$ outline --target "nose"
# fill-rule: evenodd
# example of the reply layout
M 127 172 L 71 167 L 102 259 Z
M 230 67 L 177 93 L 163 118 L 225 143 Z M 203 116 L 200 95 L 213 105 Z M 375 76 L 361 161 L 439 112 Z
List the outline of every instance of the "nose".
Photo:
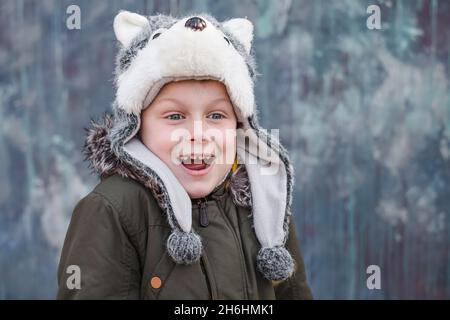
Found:
M 207 26 L 206 22 L 201 18 L 199 17 L 192 17 L 188 19 L 185 24 L 185 27 L 188 28 L 192 29 L 194 31 L 200 31 L 204 30 Z
M 190 130 L 191 137 L 191 142 L 195 142 L 200 143 L 204 142 L 207 140 L 206 129 L 205 123 L 200 119 L 196 119 L 191 123 Z

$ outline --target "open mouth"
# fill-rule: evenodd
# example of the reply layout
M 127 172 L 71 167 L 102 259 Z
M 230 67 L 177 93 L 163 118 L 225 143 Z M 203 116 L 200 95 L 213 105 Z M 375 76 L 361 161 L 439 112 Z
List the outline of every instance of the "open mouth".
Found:
M 190 172 L 195 172 L 199 174 L 204 173 L 206 173 L 208 168 L 210 168 L 215 159 L 215 155 L 187 155 L 183 156 L 180 156 L 181 165 Z

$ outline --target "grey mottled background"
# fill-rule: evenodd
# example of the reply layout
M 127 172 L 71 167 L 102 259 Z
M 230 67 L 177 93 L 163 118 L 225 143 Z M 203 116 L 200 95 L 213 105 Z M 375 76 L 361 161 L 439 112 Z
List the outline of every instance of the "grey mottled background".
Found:
M 338 298 L 349 299 L 450 298 L 450 103 L 449 99 L 450 37 L 450 1 L 283 0 L 179 1 L 25 1 L 1 0 L 0 5 L 0 298 L 54 298 L 56 290 L 56 267 L 69 219 L 76 203 L 99 182 L 90 173 L 81 153 L 84 131 L 91 117 L 96 118 L 109 109 L 114 96 L 112 81 L 116 48 L 111 21 L 120 8 L 145 14 L 164 13 L 183 15 L 193 11 L 208 11 L 220 20 L 246 15 L 256 26 L 255 50 L 260 74 L 256 90 L 262 125 L 269 129 L 279 128 L 282 141 L 290 151 L 296 167 L 296 182 L 294 210 L 310 283 L 316 298 Z M 368 290 L 366 286 L 366 267 L 372 264 L 381 266 L 382 290 Z M 366 9 L 372 3 L 381 7 L 382 30 L 368 30 Z M 66 9 L 72 3 L 81 7 L 81 30 L 68 30 Z

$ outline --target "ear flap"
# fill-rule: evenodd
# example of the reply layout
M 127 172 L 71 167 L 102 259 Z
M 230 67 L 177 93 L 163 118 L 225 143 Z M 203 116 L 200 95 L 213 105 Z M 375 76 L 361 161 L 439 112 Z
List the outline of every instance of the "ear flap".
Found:
M 257 135 L 254 129 L 244 130 L 238 130 L 237 135 L 237 153 L 241 162 L 244 163 L 248 175 L 252 197 L 252 211 L 254 215 L 254 222 L 255 232 L 262 247 L 270 247 L 283 245 L 284 233 L 283 225 L 286 213 L 287 203 L 287 174 L 285 166 L 279 156 L 267 143 Z
M 149 22 L 147 18 L 141 15 L 134 13 L 126 11 L 122 11 L 116 15 L 113 26 L 116 38 L 124 47 L 128 46 L 136 35 L 145 27 L 149 25 Z
M 223 23 L 223 27 L 232 33 L 244 46 L 248 54 L 250 51 L 253 38 L 253 26 L 252 22 L 245 18 L 234 18 L 236 19 L 231 19 Z

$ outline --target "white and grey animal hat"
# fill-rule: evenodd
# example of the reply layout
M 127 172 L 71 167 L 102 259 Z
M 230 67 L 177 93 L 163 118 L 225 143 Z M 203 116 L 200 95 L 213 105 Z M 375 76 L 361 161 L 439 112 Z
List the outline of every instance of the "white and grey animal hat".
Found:
M 257 257 L 257 268 L 268 280 L 283 280 L 293 275 L 294 263 L 292 256 L 285 248 L 291 211 L 293 180 L 293 171 L 286 151 L 276 138 L 258 126 L 254 94 L 255 64 L 251 51 L 253 36 L 253 25 L 249 20 L 241 18 L 233 19 L 220 23 L 206 13 L 178 19 L 167 15 L 144 16 L 122 10 L 114 19 L 114 32 L 121 46 L 116 63 L 116 98 L 113 105 L 114 113 L 114 123 L 109 135 L 112 150 L 119 159 L 142 170 L 159 185 L 164 198 L 162 208 L 167 215 L 172 232 L 167 241 L 167 251 L 175 262 L 181 264 L 190 264 L 198 261 L 202 253 L 202 241 L 192 228 L 192 203 L 187 193 L 167 166 L 135 137 L 140 127 L 140 113 L 155 97 L 163 86 L 169 82 L 190 79 L 211 79 L 219 81 L 225 85 L 238 119 L 245 131 L 237 134 L 237 151 L 238 163 L 244 164 L 249 178 L 252 201 L 253 226 L 261 247 Z

